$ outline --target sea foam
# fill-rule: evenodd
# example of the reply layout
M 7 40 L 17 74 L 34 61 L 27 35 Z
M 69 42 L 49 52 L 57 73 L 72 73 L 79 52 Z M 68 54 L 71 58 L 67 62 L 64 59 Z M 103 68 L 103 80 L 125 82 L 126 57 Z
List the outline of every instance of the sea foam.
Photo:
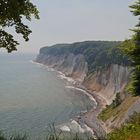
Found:
M 93 101 L 95 104 L 94 108 L 98 107 L 97 106 L 97 102 L 96 101 L 91 94 L 90 94 L 85 90 L 83 90 L 83 89 L 72 86 L 66 86 L 66 88 L 74 89 L 80 91 L 89 97 L 89 99 Z

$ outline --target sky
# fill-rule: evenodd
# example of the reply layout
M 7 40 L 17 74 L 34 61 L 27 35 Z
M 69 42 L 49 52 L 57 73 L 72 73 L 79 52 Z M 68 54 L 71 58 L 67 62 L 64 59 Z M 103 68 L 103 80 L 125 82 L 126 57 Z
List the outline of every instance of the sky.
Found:
M 137 18 L 132 15 L 128 6 L 134 3 L 134 0 L 31 0 L 36 5 L 40 12 L 40 20 L 36 20 L 34 19 L 30 22 L 25 22 L 31 29 L 33 31 L 29 38 L 31 39 L 26 43 L 20 36 L 14 36 L 20 42 L 20 46 L 18 46 L 18 52 L 23 53 L 39 53 L 39 50 L 41 47 L 48 46 L 60 43 L 69 43 L 90 40 L 107 40 L 111 41 L 124 40 L 131 37 L 133 33 L 129 29 L 133 28 L 137 22 Z

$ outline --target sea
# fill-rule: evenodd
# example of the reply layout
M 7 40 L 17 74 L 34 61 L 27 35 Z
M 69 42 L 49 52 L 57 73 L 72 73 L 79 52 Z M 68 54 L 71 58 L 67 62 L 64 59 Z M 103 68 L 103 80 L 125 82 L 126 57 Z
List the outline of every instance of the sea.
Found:
M 69 80 L 61 73 L 40 64 L 33 62 L 36 58 L 36 54 L 0 54 L 0 131 L 9 135 L 14 134 L 20 133 L 28 135 L 33 138 L 34 137 L 41 137 L 45 135 L 49 131 L 51 124 L 58 128 L 64 131 L 71 131 L 72 128 L 75 132 L 80 130 L 83 134 L 84 131 L 74 119 L 82 112 L 89 110 L 94 107 L 96 103 L 83 91 L 72 86 L 73 81 Z

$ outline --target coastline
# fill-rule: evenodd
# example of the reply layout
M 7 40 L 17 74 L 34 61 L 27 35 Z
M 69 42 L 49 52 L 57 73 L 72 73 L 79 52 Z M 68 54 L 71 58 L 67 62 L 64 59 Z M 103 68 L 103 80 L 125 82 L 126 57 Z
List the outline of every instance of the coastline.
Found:
M 98 138 L 102 138 L 106 137 L 106 129 L 104 125 L 104 124 L 105 123 L 98 119 L 98 117 L 99 113 L 101 112 L 104 107 L 105 109 L 105 107 L 107 104 L 107 102 L 100 96 L 95 92 L 89 91 L 91 90 L 86 89 L 87 92 L 93 96 L 93 97 L 96 101 L 98 105 L 97 106 L 95 109 L 93 108 L 81 116 L 81 118 L 87 126 L 89 126 L 93 131 Z
M 107 101 L 101 96 L 100 96 L 95 92 L 91 91 L 82 85 L 77 83 L 73 78 L 69 77 L 68 77 L 63 73 L 60 71 L 58 71 L 55 69 L 41 63 L 39 63 L 35 61 L 30 61 L 33 63 L 37 64 L 41 66 L 45 66 L 49 71 L 55 71 L 60 75 L 58 76 L 60 79 L 64 79 L 71 83 L 71 85 L 67 86 L 66 87 L 66 88 L 70 88 L 81 91 L 83 93 L 91 100 L 96 104 L 93 108 L 87 111 L 82 112 L 77 116 L 75 117 L 73 121 L 77 122 L 80 126 L 81 122 L 82 122 L 87 129 L 88 130 L 92 133 L 92 136 L 100 138 L 102 138 L 106 136 L 106 129 L 102 121 L 97 118 L 98 115 L 107 104 Z
M 106 99 L 97 93 L 88 89 L 84 86 L 83 85 L 78 83 L 77 85 L 77 82 L 75 80 L 70 77 L 65 76 L 65 74 L 63 74 L 63 73 L 56 70 L 59 74 L 62 74 L 62 78 L 60 75 L 60 78 L 67 80 L 69 83 L 69 81 L 73 83 L 73 85 L 71 86 L 67 86 L 68 88 L 72 88 L 76 90 L 78 90 L 85 94 L 85 95 L 89 97 L 89 99 L 93 101 L 95 104 L 95 106 L 91 109 L 87 111 L 81 112 L 78 117 L 74 118 L 76 119 L 74 120 L 80 124 L 82 122 L 88 127 L 92 130 L 92 133 L 94 137 L 95 135 L 99 138 L 103 138 L 107 136 L 106 135 L 107 130 L 104 124 L 105 123 L 98 119 L 98 117 L 99 113 L 103 110 L 102 109 L 106 107 L 107 103 Z

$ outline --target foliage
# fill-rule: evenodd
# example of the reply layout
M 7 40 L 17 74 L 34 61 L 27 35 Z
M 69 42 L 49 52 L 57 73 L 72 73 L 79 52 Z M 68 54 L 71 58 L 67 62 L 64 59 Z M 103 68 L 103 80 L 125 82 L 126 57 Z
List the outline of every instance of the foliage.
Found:
M 6 137 L 1 131 L 0 136 L 0 140 L 27 140 L 28 139 L 26 135 L 16 134 L 18 135 L 12 135 L 8 137 Z
M 112 105 L 107 105 L 105 109 L 101 110 L 103 111 L 98 115 L 98 118 L 105 122 L 107 120 L 112 116 L 115 115 L 117 115 L 113 113 L 114 107 L 113 109 Z
M 23 23 L 23 19 L 27 19 L 27 20 L 31 21 L 31 18 L 33 14 L 36 19 L 39 19 L 39 13 L 35 5 L 34 5 L 29 1 L 31 0 L 0 0 L 0 48 L 5 48 L 9 52 L 16 50 L 17 50 L 16 46 L 19 44 L 15 39 L 14 41 L 13 35 L 9 34 L 6 30 L 5 28 L 8 27 L 13 27 L 15 30 L 17 34 L 21 34 L 25 40 L 26 41 L 30 40 L 29 39 L 29 35 L 32 31 L 30 30 L 28 26 Z
M 112 102 L 112 104 L 106 106 L 105 110 L 104 108 L 103 110 L 99 115 L 98 117 L 100 117 L 98 118 L 102 120 L 105 121 L 111 117 L 112 116 L 116 116 L 118 112 L 116 111 L 115 113 L 115 108 L 117 108 L 122 102 L 122 100 L 120 96 L 120 93 L 118 93 L 117 92 L 116 97 Z
M 134 113 L 134 115 L 130 117 L 130 118 L 127 122 L 127 123 L 122 126 L 121 129 L 116 129 L 112 132 L 107 135 L 107 138 L 101 140 L 140 140 L 140 113 Z M 45 140 L 86 140 L 83 138 L 81 137 L 77 134 L 75 134 L 75 135 L 68 138 L 69 137 L 61 137 L 55 134 L 56 133 L 51 133 L 48 138 L 47 136 Z M 21 135 L 5 136 L 4 134 L 0 133 L 0 140 L 31 140 L 25 135 Z M 85 139 L 87 140 L 94 140 L 91 138 L 87 138 L 89 139 Z
M 121 42 L 109 41 L 84 41 L 86 42 L 82 42 L 70 44 L 59 44 L 49 47 L 45 47 L 40 49 L 40 53 L 43 54 L 50 54 L 55 56 L 58 55 L 62 55 L 70 53 L 77 54 L 82 54 L 84 55 L 86 60 L 88 63 L 88 75 L 96 70 L 106 67 L 112 64 L 116 64 L 127 65 L 131 62 L 128 59 L 117 46 L 120 45 Z
M 139 17 L 139 21 L 138 23 L 132 31 L 134 32 L 134 34 L 131 40 L 125 40 L 121 46 L 122 49 L 127 55 L 131 60 L 131 64 L 134 68 L 133 73 L 133 78 L 131 84 L 130 88 L 129 86 L 129 91 L 134 94 L 136 95 L 140 95 L 140 17 Z M 121 129 L 117 129 L 113 132 L 108 135 L 108 140 L 140 140 L 140 113 L 134 113 L 134 114 L 125 125 L 122 126 Z M 131 11 L 135 17 L 136 16 L 140 16 L 140 0 L 137 0 L 134 5 L 130 6 L 130 7 L 132 10 Z
M 119 103 L 116 107 L 116 103 L 114 107 L 113 102 L 111 105 L 107 105 L 105 109 L 103 109 L 103 111 L 99 114 L 98 118 L 105 122 L 106 121 L 111 118 L 113 117 L 114 118 L 113 121 L 115 121 L 115 119 L 123 118 L 125 114 L 132 105 L 139 97 L 133 96 L 135 97 L 133 97 L 129 95 L 130 96 L 125 97 L 125 99 L 123 101 L 119 99 L 121 101 L 118 101 L 122 103 L 120 105 Z M 116 100 L 118 100 L 117 98 Z
M 139 22 L 132 31 L 136 34 L 133 35 L 133 38 L 130 40 L 126 40 L 122 46 L 124 47 L 122 47 L 124 51 L 130 58 L 132 62 L 132 65 L 134 68 L 132 83 L 132 86 L 130 86 L 129 91 L 136 95 L 140 95 L 140 19 L 139 17 Z M 131 12 L 132 12 L 134 16 L 140 16 L 140 0 L 137 0 L 134 5 L 130 6 L 131 10 L 132 8 Z
M 86 139 L 82 137 L 78 134 L 76 134 L 72 136 L 72 135 L 68 137 L 66 136 L 60 137 L 62 136 L 54 134 L 57 132 L 55 132 L 53 133 L 51 132 L 52 133 L 47 136 L 46 137 L 44 140 L 94 140 L 93 138 L 86 138 Z M 3 135 L 5 134 L 0 133 L 0 140 L 30 140 L 30 138 L 25 135 L 17 134 L 18 135 L 7 136 Z M 38 140 L 43 140 L 42 138 L 38 138 Z
M 115 108 L 121 104 L 122 100 L 119 92 L 118 94 L 117 92 L 115 100 L 113 100 L 112 105 L 113 108 Z
M 45 140 L 94 140 L 94 138 L 91 138 L 93 137 L 86 134 L 76 133 L 65 132 L 59 129 L 56 129 L 56 128 L 54 124 L 50 124 L 52 125 L 49 125 L 48 129 L 47 127 L 46 135 L 40 137 L 40 136 L 36 138 L 33 139 L 42 140 L 44 139 Z M 32 140 L 32 138 L 31 138 L 25 134 L 19 133 L 18 133 L 14 135 L 4 135 L 0 130 L 0 140 L 30 140 L 30 139 Z
M 122 129 L 117 129 L 112 132 L 113 133 L 108 134 L 108 136 L 107 140 L 140 140 L 140 113 L 134 113 L 134 114 L 127 123 L 127 124 L 124 125 L 120 128 Z

